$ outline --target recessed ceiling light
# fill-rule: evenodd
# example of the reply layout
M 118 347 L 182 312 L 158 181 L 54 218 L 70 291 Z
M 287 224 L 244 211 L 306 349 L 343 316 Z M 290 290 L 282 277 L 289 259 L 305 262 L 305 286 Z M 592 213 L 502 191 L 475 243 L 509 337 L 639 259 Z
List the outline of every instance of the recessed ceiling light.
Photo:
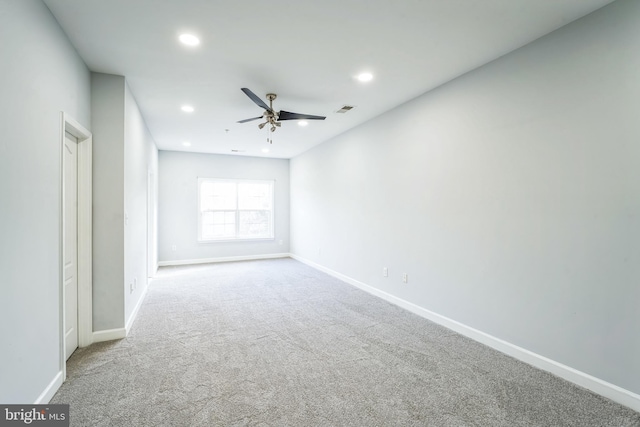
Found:
M 200 44 L 200 40 L 195 36 L 191 34 L 186 34 L 186 33 L 179 36 L 179 40 L 184 44 L 190 46 L 196 46 Z
M 183 105 L 181 108 L 182 111 L 189 113 L 194 112 L 194 107 L 189 105 Z
M 298 125 L 302 127 L 307 126 L 308 124 L 308 122 L 304 120 L 302 120 L 298 122 Z
M 269 149 L 265 148 L 263 149 L 262 150 L 263 153 L 268 153 L 269 151 Z
M 186 147 L 192 146 L 191 145 L 191 143 L 187 141 L 183 141 L 185 142 L 182 142 L 182 145 Z
M 373 75 L 371 73 L 365 72 L 360 74 L 357 77 L 358 80 L 362 82 L 368 82 L 372 80 L 373 79 Z

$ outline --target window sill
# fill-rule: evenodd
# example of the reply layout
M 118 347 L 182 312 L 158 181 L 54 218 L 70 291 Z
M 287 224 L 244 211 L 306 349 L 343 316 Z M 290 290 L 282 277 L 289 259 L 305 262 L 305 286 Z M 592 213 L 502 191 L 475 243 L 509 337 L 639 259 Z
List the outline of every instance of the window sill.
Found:
M 199 244 L 205 244 L 228 243 L 248 243 L 257 242 L 255 243 L 262 242 L 275 241 L 275 237 L 271 237 L 267 238 L 255 238 L 233 239 L 222 239 L 202 240 L 200 239 L 196 242 Z

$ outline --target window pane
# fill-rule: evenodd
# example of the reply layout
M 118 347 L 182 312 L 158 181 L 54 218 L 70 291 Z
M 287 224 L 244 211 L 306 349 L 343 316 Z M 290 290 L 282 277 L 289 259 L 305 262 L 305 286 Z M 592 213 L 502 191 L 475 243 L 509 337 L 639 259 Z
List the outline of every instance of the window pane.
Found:
M 244 238 L 268 238 L 273 237 L 271 226 L 271 211 L 241 211 L 239 214 L 239 237 Z
M 225 222 L 225 217 L 227 212 L 222 212 L 218 211 L 216 212 L 212 212 L 213 218 L 213 223 L 218 224 L 224 224 Z
M 268 182 L 242 182 L 238 184 L 238 209 L 249 210 L 270 210 L 272 202 L 272 185 Z
M 201 212 L 204 211 L 213 209 L 213 183 L 209 182 L 202 182 L 200 188 L 200 204 Z
M 210 210 L 231 210 L 236 209 L 236 183 L 232 182 L 203 182 L 201 185 L 201 211 Z
M 211 237 L 213 238 L 217 238 L 224 237 L 224 231 L 225 227 L 223 223 L 222 225 L 213 225 L 212 229 L 213 231 Z
M 205 212 L 202 214 L 202 218 L 203 224 L 211 224 L 213 223 L 214 213 L 212 212 Z
M 200 240 L 262 239 L 274 237 L 273 222 L 273 181 L 251 181 L 227 179 L 200 179 L 199 194 L 201 211 Z
M 202 223 L 201 227 L 202 235 L 203 238 L 212 238 L 213 236 L 213 213 L 209 212 L 205 213 L 203 213 L 202 218 Z
M 204 212 L 202 215 L 202 239 L 218 239 L 235 238 L 235 211 L 216 211 L 212 212 Z

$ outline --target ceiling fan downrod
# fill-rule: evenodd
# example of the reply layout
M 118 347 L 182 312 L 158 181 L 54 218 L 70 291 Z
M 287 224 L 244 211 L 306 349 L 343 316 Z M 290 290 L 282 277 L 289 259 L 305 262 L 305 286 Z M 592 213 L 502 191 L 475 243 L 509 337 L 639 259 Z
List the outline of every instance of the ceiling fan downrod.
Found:
M 269 93 L 265 96 L 269 101 L 269 110 L 265 111 L 266 122 L 257 126 L 261 129 L 267 124 L 272 125 L 270 129 L 271 133 L 275 132 L 276 128 L 281 126 L 281 123 L 278 122 L 278 117 L 277 113 L 273 109 L 273 102 L 277 97 L 277 95 L 273 93 Z M 271 139 L 269 143 L 272 143 Z

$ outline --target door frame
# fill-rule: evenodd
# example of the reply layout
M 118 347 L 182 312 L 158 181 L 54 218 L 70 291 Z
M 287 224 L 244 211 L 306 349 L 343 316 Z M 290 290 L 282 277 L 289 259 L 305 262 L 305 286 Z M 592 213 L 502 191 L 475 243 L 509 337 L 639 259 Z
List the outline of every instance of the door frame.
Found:
M 64 205 L 65 196 L 64 185 L 64 168 L 65 132 L 69 133 L 78 139 L 78 153 L 77 157 L 78 165 L 78 214 L 77 218 L 78 238 L 78 343 L 79 347 L 85 347 L 93 343 L 92 308 L 93 299 L 92 294 L 92 134 L 78 122 L 66 113 L 62 112 L 61 119 L 59 161 L 60 167 L 60 246 L 59 266 L 60 272 L 59 286 L 60 308 L 60 350 L 61 370 L 63 374 L 63 381 L 66 380 L 65 333 L 64 317 L 65 311 L 64 277 Z

